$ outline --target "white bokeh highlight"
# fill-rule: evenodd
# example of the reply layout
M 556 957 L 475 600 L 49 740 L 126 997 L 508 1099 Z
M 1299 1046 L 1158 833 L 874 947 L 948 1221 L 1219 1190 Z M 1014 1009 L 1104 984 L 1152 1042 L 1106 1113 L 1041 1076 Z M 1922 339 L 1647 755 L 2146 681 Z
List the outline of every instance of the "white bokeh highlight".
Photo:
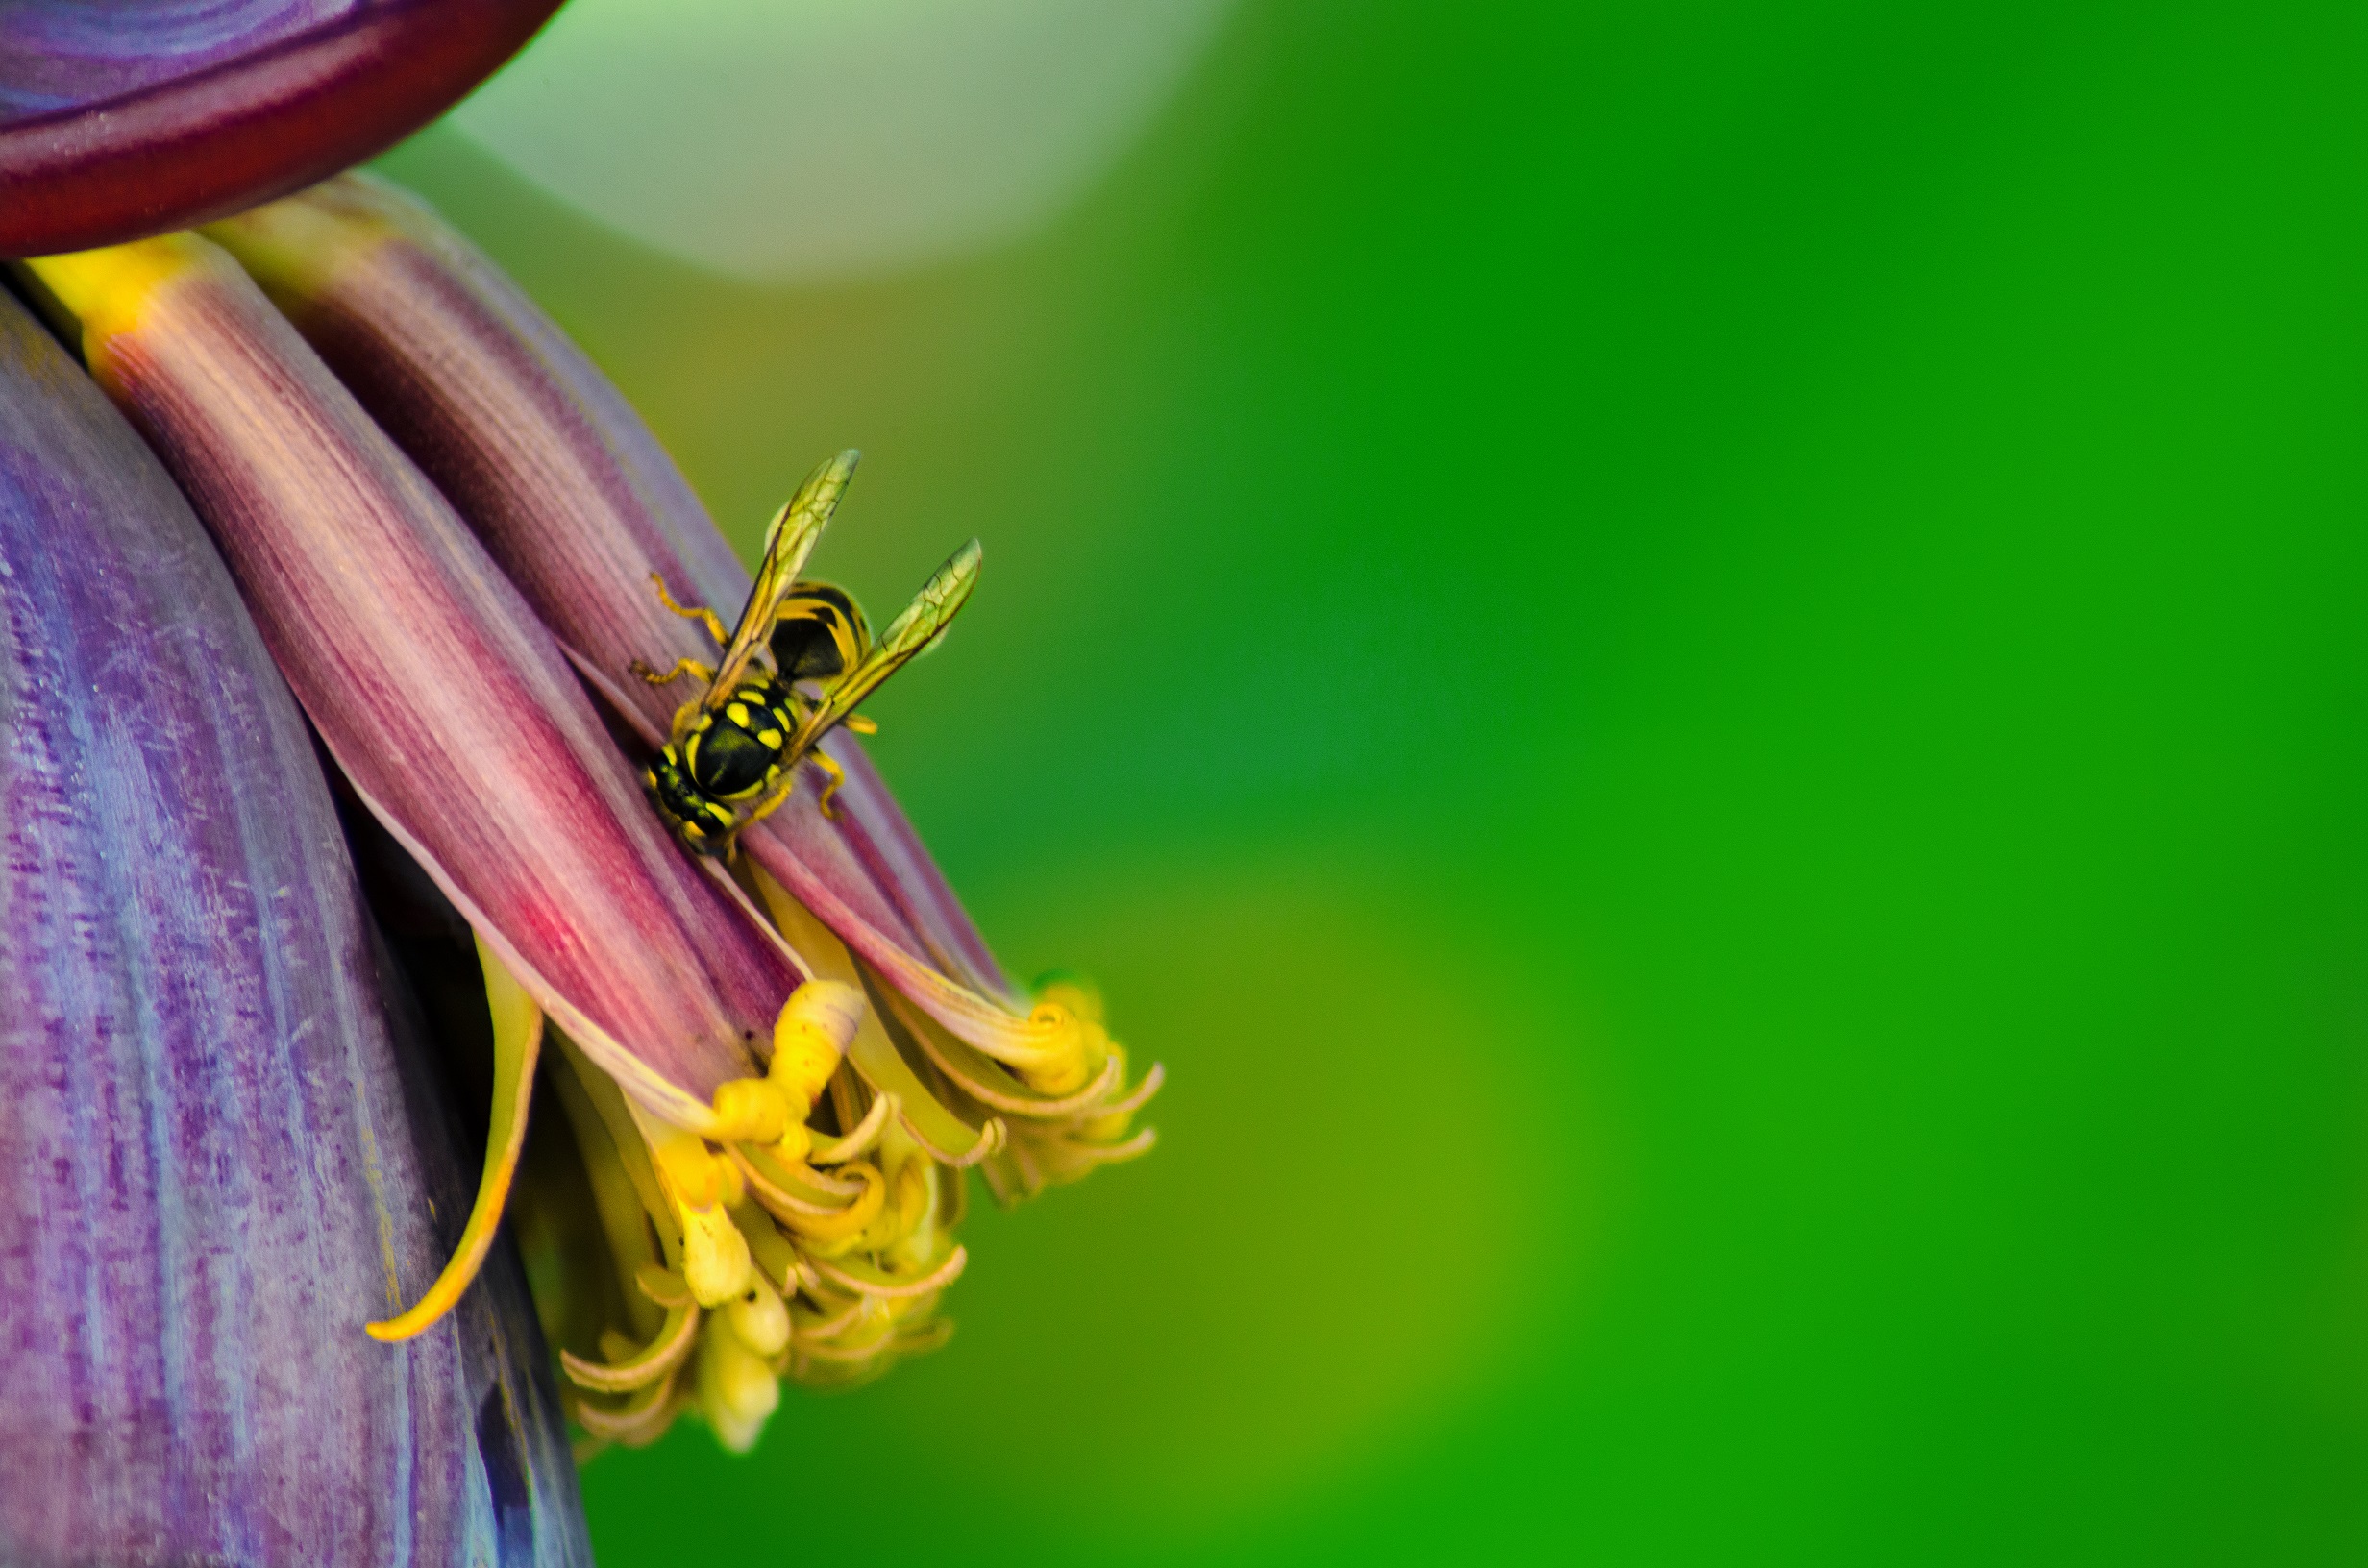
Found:
M 553 195 L 654 247 L 718 271 L 769 282 L 815 281 L 905 270 L 1022 237 L 1077 200 L 1143 133 L 1214 37 L 1232 0 L 572 0 L 526 52 L 457 109 L 452 119 L 469 137 Z

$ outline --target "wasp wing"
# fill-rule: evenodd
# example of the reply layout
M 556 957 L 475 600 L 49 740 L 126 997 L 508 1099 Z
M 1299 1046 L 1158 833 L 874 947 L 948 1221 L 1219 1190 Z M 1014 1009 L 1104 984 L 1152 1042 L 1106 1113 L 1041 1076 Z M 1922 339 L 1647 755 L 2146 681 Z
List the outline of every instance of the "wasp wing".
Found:
M 979 541 L 971 540 L 936 571 L 906 608 L 890 624 L 861 661 L 831 686 L 800 725 L 785 753 L 785 765 L 794 765 L 831 728 L 846 719 L 865 698 L 900 667 L 925 650 L 941 636 L 974 588 L 983 553 Z
M 844 493 L 860 453 L 851 449 L 818 465 L 769 525 L 764 552 L 754 583 L 701 706 L 712 712 L 727 703 L 758 650 L 766 645 L 782 604 L 797 585 L 801 570 Z

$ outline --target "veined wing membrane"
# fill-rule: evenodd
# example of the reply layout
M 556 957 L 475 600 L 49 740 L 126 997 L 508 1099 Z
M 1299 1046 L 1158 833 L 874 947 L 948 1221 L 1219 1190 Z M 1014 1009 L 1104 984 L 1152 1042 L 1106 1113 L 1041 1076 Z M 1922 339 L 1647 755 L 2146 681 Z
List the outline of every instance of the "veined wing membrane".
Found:
M 707 711 L 716 711 L 728 701 L 757 651 L 765 646 L 781 605 L 796 585 L 806 559 L 843 495 L 860 453 L 851 449 L 823 462 L 807 478 L 769 526 L 764 555 L 749 598 L 701 704 Z
M 864 660 L 830 687 L 815 709 L 803 720 L 785 752 L 785 764 L 793 766 L 832 727 L 847 718 L 865 698 L 900 667 L 931 645 L 946 629 L 974 588 L 983 553 L 979 541 L 972 539 L 935 572 L 908 606 L 888 625 Z

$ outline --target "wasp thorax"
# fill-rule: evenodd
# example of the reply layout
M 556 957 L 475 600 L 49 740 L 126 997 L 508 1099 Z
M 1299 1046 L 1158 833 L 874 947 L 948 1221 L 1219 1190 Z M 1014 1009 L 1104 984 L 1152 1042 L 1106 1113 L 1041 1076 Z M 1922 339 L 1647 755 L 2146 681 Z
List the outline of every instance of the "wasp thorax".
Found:
M 644 784 L 652 798 L 689 846 L 710 854 L 725 852 L 744 815 L 777 788 L 785 771 L 785 753 L 797 721 L 784 686 L 760 673 L 734 688 L 727 701 L 697 714 L 675 741 L 666 745 L 645 773 Z
M 717 800 L 736 800 L 759 794 L 777 781 L 784 747 L 796 726 L 786 697 L 771 679 L 758 678 L 741 684 L 727 702 L 696 719 L 681 744 L 681 763 L 692 784 L 703 794 Z

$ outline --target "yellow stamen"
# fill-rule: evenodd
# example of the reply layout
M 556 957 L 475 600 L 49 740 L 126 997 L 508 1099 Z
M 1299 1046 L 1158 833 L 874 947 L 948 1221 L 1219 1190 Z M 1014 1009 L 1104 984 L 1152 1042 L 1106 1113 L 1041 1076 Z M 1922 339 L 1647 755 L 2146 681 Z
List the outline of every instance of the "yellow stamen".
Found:
M 768 1079 L 747 1078 L 728 1081 L 717 1089 L 712 1100 L 716 1120 L 709 1134 L 719 1142 L 771 1143 L 779 1139 L 793 1123 L 791 1101 L 778 1085 Z
M 758 1356 L 770 1359 L 787 1346 L 791 1328 L 784 1302 L 761 1275 L 753 1278 L 748 1290 L 723 1309 L 726 1324 L 747 1348 Z
M 380 1341 L 396 1342 L 418 1335 L 453 1308 L 472 1282 L 493 1241 L 526 1135 L 529 1110 L 543 1028 L 543 1014 L 538 1006 L 480 938 L 478 946 L 493 1024 L 495 1066 L 492 1111 L 484 1165 L 473 1210 L 454 1257 L 419 1302 L 397 1318 L 365 1324 L 367 1334 Z
M 936 1160 L 961 1169 L 981 1163 L 1001 1147 L 1005 1134 L 1000 1118 L 990 1119 L 983 1128 L 973 1128 L 944 1107 L 897 1050 L 876 1015 L 867 1008 L 846 1050 L 860 1075 L 876 1090 L 895 1094 L 899 1118 Z M 816 974 L 861 989 L 860 972 L 850 950 L 825 924 L 760 868 L 751 868 L 755 885 L 780 934 Z
M 779 1401 L 778 1384 L 767 1360 L 746 1346 L 737 1335 L 716 1323 L 702 1336 L 698 1373 L 699 1403 L 721 1443 L 731 1452 L 745 1452 L 752 1448 Z
M 722 1202 L 726 1181 L 718 1161 L 699 1136 L 669 1124 L 656 1123 L 639 1115 L 642 1125 L 661 1185 L 678 1207 L 710 1208 Z
M 799 987 L 780 1010 L 774 1032 L 774 1054 L 768 1068 L 769 1079 L 804 1106 L 807 1114 L 827 1085 L 864 1016 L 866 1004 L 858 987 L 830 979 L 816 979 Z
M 714 1120 L 705 1135 L 717 1143 L 777 1144 L 777 1157 L 794 1164 L 805 1160 L 811 1136 L 802 1125 L 826 1085 L 866 1006 L 859 991 L 835 981 L 818 980 L 798 987 L 776 1017 L 774 1055 L 766 1077 L 732 1080 L 717 1088 L 712 1099 Z
M 682 1236 L 680 1273 L 695 1301 L 703 1307 L 715 1308 L 743 1293 L 753 1269 L 747 1243 L 726 1208 L 744 1193 L 735 1167 L 712 1154 L 697 1135 L 639 1116 L 660 1182 L 669 1197 Z
M 678 1211 L 684 1229 L 683 1277 L 695 1300 L 703 1307 L 719 1306 L 743 1292 L 753 1276 L 753 1263 L 746 1239 L 720 1203 L 704 1207 L 681 1206 Z

